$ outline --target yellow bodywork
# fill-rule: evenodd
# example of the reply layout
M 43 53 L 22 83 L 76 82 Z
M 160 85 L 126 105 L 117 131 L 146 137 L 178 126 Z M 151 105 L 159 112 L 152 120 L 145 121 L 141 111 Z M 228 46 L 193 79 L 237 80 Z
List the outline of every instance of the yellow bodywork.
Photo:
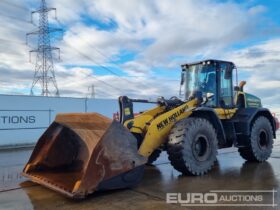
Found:
M 158 106 L 147 111 L 137 116 L 133 119 L 129 120 L 124 123 L 125 127 L 129 128 L 130 132 L 135 133 L 142 135 L 143 141 L 139 149 L 139 154 L 146 157 L 150 156 L 152 152 L 166 142 L 171 129 L 177 121 L 188 117 L 192 114 L 193 110 L 197 108 L 198 103 L 196 99 L 193 99 L 173 109 L 166 111 L 166 106 Z M 221 120 L 228 119 L 233 117 L 237 110 L 236 108 L 232 109 L 215 108 L 213 109 Z
M 170 131 L 173 126 L 177 121 L 185 118 L 191 115 L 193 109 L 195 109 L 197 102 L 197 100 L 192 100 L 182 105 L 163 114 L 162 114 L 152 121 L 148 127 L 145 137 L 139 149 L 139 154 L 143 155 L 144 156 L 148 156 L 157 148 L 166 141 L 167 138 Z
M 220 119 L 222 120 L 231 119 L 236 112 L 237 110 L 237 108 L 230 109 L 216 108 L 214 109 L 217 114 L 219 118 Z

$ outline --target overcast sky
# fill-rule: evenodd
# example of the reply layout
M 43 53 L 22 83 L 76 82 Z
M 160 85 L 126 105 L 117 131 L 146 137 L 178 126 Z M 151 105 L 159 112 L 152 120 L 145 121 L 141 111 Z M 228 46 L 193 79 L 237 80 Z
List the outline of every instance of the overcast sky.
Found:
M 116 98 L 120 95 L 126 95 L 139 98 L 153 98 L 162 95 L 166 97 L 177 95 L 179 90 L 180 64 L 209 58 L 229 60 L 235 62 L 239 71 L 239 80 L 247 80 L 246 91 L 261 97 L 264 105 L 276 109 L 280 106 L 280 13 L 278 0 L 263 1 L 259 0 L 233 0 L 229 1 L 221 0 L 94 0 L 47 0 L 48 6 L 57 8 L 59 23 L 53 18 L 55 13 L 50 13 L 50 22 L 52 27 L 62 27 L 64 32 L 58 40 L 52 40 L 54 45 L 61 48 L 61 61 L 55 65 L 58 85 L 62 96 L 68 96 L 85 97 L 89 95 L 88 87 L 94 84 L 96 89 L 96 96 L 100 98 Z M 0 93 L 7 94 L 29 94 L 34 72 L 34 64 L 36 57 L 31 56 L 33 64 L 29 62 L 29 50 L 36 47 L 36 40 L 31 39 L 29 46 L 25 45 L 25 33 L 36 30 L 36 26 L 30 23 L 30 11 L 34 10 L 40 6 L 40 0 L 0 0 L 0 87 Z

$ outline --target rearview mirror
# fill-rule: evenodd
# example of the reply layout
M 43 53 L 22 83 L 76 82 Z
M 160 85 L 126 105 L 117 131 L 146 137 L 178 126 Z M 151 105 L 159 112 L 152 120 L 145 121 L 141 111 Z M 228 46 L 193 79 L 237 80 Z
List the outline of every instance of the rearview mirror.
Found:
M 181 83 L 180 81 L 181 86 L 184 84 L 185 80 L 185 73 L 183 71 L 181 74 Z
M 238 86 L 234 86 L 234 91 L 240 91 L 240 87 Z

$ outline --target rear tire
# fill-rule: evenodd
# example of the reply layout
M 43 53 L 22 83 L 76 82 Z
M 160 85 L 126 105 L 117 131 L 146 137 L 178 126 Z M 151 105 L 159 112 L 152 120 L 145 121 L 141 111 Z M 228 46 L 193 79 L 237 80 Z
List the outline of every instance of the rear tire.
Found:
M 259 116 L 254 122 L 251 130 L 251 134 L 248 140 L 249 141 L 249 145 L 247 147 L 243 148 L 239 148 L 238 150 L 242 158 L 249 161 L 253 161 L 262 162 L 268 159 L 270 156 L 272 152 L 273 144 L 273 132 L 272 127 L 269 121 L 266 117 L 263 116 Z
M 170 133 L 169 138 L 167 150 L 171 164 L 174 168 L 184 174 L 191 175 L 202 175 L 208 172 L 213 166 L 216 160 L 218 146 L 217 136 L 214 128 L 211 123 L 207 120 L 202 118 L 195 118 L 191 117 L 182 120 L 175 124 Z

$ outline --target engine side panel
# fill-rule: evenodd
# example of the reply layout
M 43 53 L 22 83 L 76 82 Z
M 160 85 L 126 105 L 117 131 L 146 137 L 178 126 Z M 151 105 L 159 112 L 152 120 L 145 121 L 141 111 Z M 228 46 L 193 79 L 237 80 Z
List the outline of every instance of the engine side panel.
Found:
M 247 109 L 248 108 L 260 108 L 262 107 L 261 100 L 257 97 L 253 95 L 248 93 L 244 93 L 245 97 L 245 101 Z

